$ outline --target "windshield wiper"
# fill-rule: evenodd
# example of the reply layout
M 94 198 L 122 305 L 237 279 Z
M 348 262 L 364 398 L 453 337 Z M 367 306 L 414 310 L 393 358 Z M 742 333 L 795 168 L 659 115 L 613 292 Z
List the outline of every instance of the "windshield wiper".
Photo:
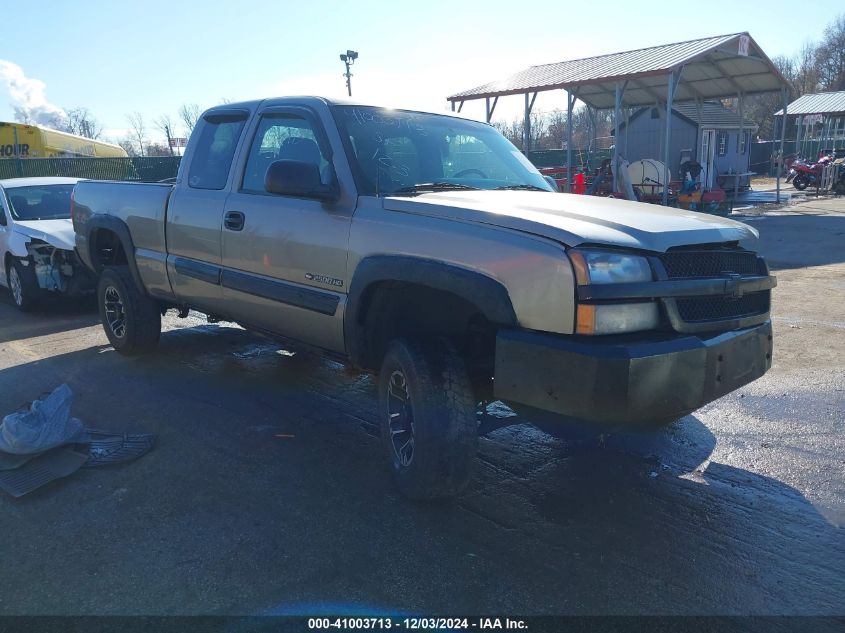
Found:
M 393 195 L 407 193 L 421 193 L 429 191 L 433 192 L 442 191 L 467 190 L 480 190 L 476 187 L 457 183 L 441 182 L 431 182 L 429 183 L 420 183 L 404 187 L 391 192 L 384 192 L 388 195 Z
M 533 185 L 527 184 L 517 184 L 515 185 L 508 185 L 496 187 L 495 190 L 525 190 L 540 191 L 549 192 L 549 190 L 544 188 Z

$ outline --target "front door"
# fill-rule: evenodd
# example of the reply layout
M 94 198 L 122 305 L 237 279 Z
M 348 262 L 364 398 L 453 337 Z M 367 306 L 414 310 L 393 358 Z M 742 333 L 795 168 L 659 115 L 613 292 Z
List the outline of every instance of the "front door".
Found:
M 715 145 L 715 130 L 711 129 L 701 130 L 701 140 L 699 162 L 702 166 L 701 181 L 703 190 L 708 190 L 712 187 L 715 172 L 714 167 Z
M 335 202 L 267 193 L 264 186 L 264 177 L 270 164 L 280 159 L 314 163 L 319 167 L 323 184 L 336 182 L 327 138 L 316 116 L 306 108 L 273 106 L 261 112 L 248 150 L 240 162 L 243 168 L 225 203 L 222 243 L 222 290 L 224 299 L 238 305 L 239 317 L 244 323 L 329 350 L 343 352 L 343 315 L 349 280 L 346 273 L 349 230 L 354 206 L 354 197 L 345 195 Z

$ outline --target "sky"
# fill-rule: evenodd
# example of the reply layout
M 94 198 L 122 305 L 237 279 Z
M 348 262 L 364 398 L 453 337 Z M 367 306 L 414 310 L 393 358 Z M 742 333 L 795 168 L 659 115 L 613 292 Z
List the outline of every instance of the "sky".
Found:
M 151 140 L 162 140 L 152 121 L 167 114 L 176 122 L 180 104 L 195 103 L 206 109 L 221 102 L 306 93 L 340 98 L 347 93 L 339 54 L 350 48 L 359 52 L 352 79 L 353 98 L 369 103 L 436 111 L 448 111 L 447 95 L 504 77 L 529 66 L 747 30 L 770 57 L 794 54 L 804 42 L 819 39 L 825 25 L 839 14 L 834 2 L 803 0 L 804 18 L 794 19 L 796 4 L 793 0 L 710 0 L 699 4 L 681 0 L 574 2 L 465 1 L 415 0 L 331 2 L 148 0 L 142 3 L 89 0 L 63 2 L 6 0 L 0 49 L 0 121 L 14 121 L 14 108 L 22 99 L 48 109 L 87 107 L 104 127 L 104 136 L 114 141 L 128 133 L 127 114 L 139 111 L 145 120 Z M 521 116 L 521 96 L 501 98 L 495 117 L 508 120 Z M 534 108 L 547 111 L 565 107 L 565 93 L 553 91 L 539 94 Z M 466 103 L 463 114 L 483 120 L 484 100 Z

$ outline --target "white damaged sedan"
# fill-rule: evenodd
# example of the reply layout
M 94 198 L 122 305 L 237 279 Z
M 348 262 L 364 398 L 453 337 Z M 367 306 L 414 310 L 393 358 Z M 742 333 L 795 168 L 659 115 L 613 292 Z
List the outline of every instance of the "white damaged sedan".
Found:
M 80 262 L 75 253 L 75 240 L 71 218 L 71 195 L 78 178 L 38 177 L 0 180 L 0 284 L 8 287 L 15 305 L 22 311 L 28 311 L 38 305 L 39 301 L 53 293 L 75 296 L 91 293 L 95 287 L 93 276 Z

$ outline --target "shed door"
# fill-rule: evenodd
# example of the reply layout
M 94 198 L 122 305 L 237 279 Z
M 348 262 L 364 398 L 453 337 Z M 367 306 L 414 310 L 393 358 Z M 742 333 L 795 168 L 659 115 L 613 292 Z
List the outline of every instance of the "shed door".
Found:
M 715 137 L 715 130 L 711 129 L 701 130 L 701 138 L 699 162 L 702 166 L 701 182 L 703 191 L 711 188 L 713 183 L 715 170 L 714 169 Z

